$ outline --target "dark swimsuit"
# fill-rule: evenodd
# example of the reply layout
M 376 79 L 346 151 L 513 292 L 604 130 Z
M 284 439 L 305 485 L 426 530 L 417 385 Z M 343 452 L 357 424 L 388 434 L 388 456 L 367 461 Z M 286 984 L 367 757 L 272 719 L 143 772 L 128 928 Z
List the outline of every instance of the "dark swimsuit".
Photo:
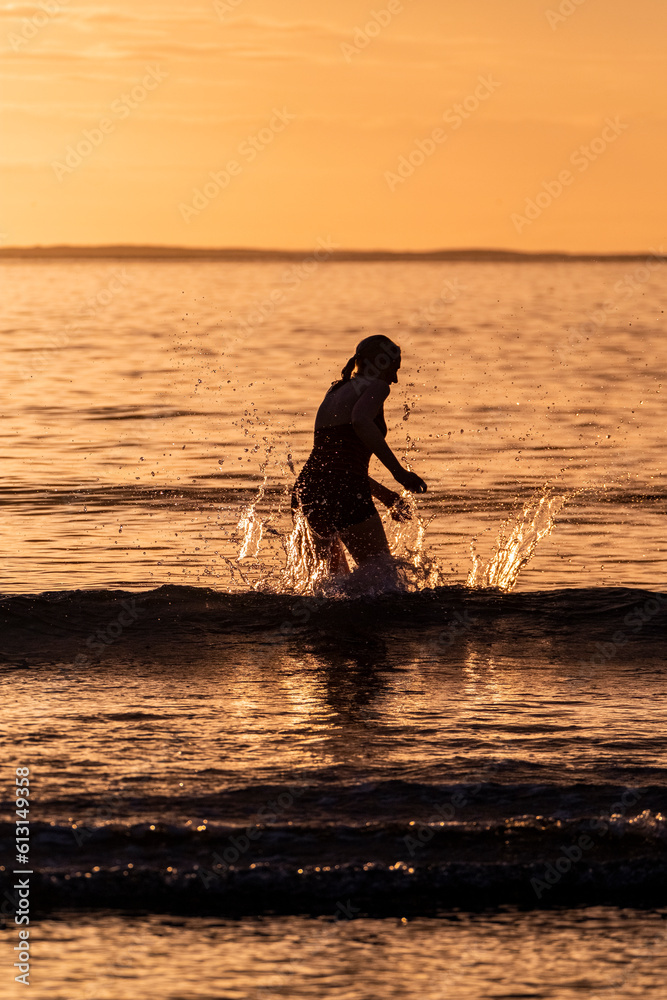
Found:
M 292 510 L 296 511 L 301 506 L 312 531 L 325 539 L 362 522 L 377 513 L 372 497 L 368 474 L 369 463 L 372 451 L 360 440 L 351 423 L 315 429 L 313 449 L 297 479 L 292 492 Z M 388 433 L 382 409 L 374 421 L 384 436 Z

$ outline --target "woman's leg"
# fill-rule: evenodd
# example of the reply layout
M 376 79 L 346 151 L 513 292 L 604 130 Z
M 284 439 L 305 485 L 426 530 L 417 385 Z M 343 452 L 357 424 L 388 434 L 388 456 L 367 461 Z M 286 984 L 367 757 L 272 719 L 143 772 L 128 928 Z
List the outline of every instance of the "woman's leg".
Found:
M 328 572 L 333 575 L 338 575 L 349 574 L 350 570 L 340 538 L 336 535 L 331 537 L 324 537 L 317 535 L 311 526 L 311 535 L 316 557 L 327 564 Z
M 357 564 L 361 565 L 366 562 L 381 555 L 390 555 L 389 546 L 380 517 L 377 513 L 362 522 L 340 531 L 340 535 L 345 545 Z
M 350 569 L 341 540 L 337 535 L 335 538 L 331 540 L 328 556 L 329 564 L 329 572 L 333 575 L 345 575 L 350 573 Z

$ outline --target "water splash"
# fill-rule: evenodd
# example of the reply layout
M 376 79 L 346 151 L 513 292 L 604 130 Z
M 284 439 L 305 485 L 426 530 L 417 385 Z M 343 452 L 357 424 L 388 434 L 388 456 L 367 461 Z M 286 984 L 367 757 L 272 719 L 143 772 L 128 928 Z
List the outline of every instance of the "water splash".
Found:
M 391 555 L 359 568 L 338 541 L 353 572 L 332 572 L 328 556 L 318 544 L 302 512 L 297 511 L 291 531 L 287 535 L 267 527 L 268 523 L 282 514 L 282 500 L 279 508 L 261 516 L 257 506 L 265 499 L 265 481 L 250 504 L 245 508 L 238 523 L 243 539 L 236 563 L 251 558 L 256 562 L 249 568 L 255 582 L 240 574 L 249 589 L 291 594 L 335 597 L 370 596 L 391 591 L 412 592 L 437 588 L 451 581 L 425 547 L 427 531 L 434 516 L 423 518 L 413 497 L 406 493 L 404 497 L 411 509 L 412 518 L 402 523 L 392 521 L 385 513 L 384 519 Z M 558 511 L 580 490 L 555 495 L 551 487 L 545 487 L 527 501 L 518 515 L 506 521 L 500 528 L 492 555 L 486 562 L 475 551 L 475 538 L 471 543 L 472 566 L 467 579 L 467 586 L 474 589 L 495 589 L 508 593 L 515 587 L 520 573 L 532 557 L 539 541 L 552 532 Z M 278 538 L 286 559 L 282 572 L 268 563 L 262 550 L 262 543 L 267 530 Z
M 293 531 L 282 541 L 286 557 L 286 565 L 281 577 L 281 591 L 300 595 L 318 593 L 329 576 L 329 568 L 326 560 L 322 559 L 318 554 L 312 532 L 302 511 L 296 510 Z
M 521 513 L 514 521 L 508 520 L 500 528 L 493 554 L 485 565 L 475 551 L 475 539 L 471 543 L 472 566 L 467 581 L 468 587 L 476 589 L 496 588 L 509 593 L 514 587 L 521 571 L 531 559 L 539 541 L 551 533 L 558 513 L 564 505 L 575 494 L 569 493 L 554 495 L 551 488 L 547 486 L 526 502 Z
M 442 581 L 441 572 L 436 562 L 427 555 L 425 547 L 426 530 L 432 518 L 425 520 L 419 516 L 414 499 L 408 494 L 413 519 L 400 524 L 389 519 L 385 525 L 392 555 L 381 555 L 358 567 L 338 540 L 345 559 L 353 567 L 351 572 L 332 573 L 327 557 L 323 558 L 303 513 L 297 510 L 293 531 L 282 541 L 287 563 L 280 579 L 280 592 L 334 597 L 371 596 L 389 592 L 408 592 L 437 587 Z
M 426 548 L 426 532 L 435 515 L 425 519 L 420 516 L 414 496 L 407 491 L 403 491 L 402 500 L 409 506 L 411 518 L 404 522 L 397 522 L 387 519 L 385 523 L 385 528 L 391 552 L 406 590 L 415 591 L 437 587 L 445 582 L 441 569 L 435 560 L 428 555 Z
M 265 520 L 261 520 L 257 513 L 257 507 L 264 498 L 268 480 L 268 467 L 271 454 L 275 446 L 269 442 L 268 438 L 264 436 L 265 448 L 264 460 L 260 465 L 260 471 L 263 475 L 263 480 L 254 499 L 244 510 L 237 525 L 237 529 L 242 533 L 242 540 L 237 562 L 249 557 L 258 558 L 265 527 L 272 521 L 272 514 Z M 257 451 L 259 447 L 259 443 L 252 451 Z
M 236 528 L 242 533 L 242 542 L 237 561 L 252 556 L 257 558 L 263 537 L 264 522 L 258 518 L 256 509 L 265 494 L 266 478 L 259 489 L 255 498 L 243 512 Z

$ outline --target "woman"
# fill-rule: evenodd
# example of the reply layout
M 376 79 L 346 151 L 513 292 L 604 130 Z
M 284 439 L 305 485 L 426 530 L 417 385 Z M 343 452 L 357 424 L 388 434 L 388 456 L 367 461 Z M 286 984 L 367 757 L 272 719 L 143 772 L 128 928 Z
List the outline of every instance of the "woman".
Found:
M 402 503 L 399 495 L 368 477 L 369 458 L 374 454 L 402 486 L 414 493 L 424 493 L 428 486 L 418 475 L 402 467 L 385 441 L 387 429 L 382 406 L 390 392 L 390 385 L 396 383 L 401 361 L 400 348 L 385 336 L 379 335 L 364 339 L 342 370 L 342 378 L 331 385 L 317 413 L 315 424 L 314 447 L 295 484 L 292 495 L 292 510 L 301 509 L 310 527 L 318 558 L 327 561 L 331 572 L 350 572 L 340 544 L 341 539 L 359 566 L 381 556 L 390 556 L 390 551 L 382 523 L 373 502 L 373 496 L 391 509 L 395 520 L 404 520 L 410 516 L 406 504 Z

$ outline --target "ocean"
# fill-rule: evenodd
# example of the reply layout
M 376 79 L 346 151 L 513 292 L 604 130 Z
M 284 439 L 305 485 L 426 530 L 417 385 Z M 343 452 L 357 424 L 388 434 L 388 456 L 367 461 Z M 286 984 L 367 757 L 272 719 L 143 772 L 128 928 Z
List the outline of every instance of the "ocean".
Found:
M 2 995 L 13 1000 L 26 988 L 16 980 L 17 913 L 28 912 L 31 997 L 64 1000 L 295 998 L 610 998 L 662 998 L 667 964 L 667 745 L 665 741 L 667 602 L 663 327 L 667 288 L 658 258 L 621 262 L 327 261 L 305 256 L 297 261 L 3 260 L 2 566 L 0 672 L 7 777 L 0 812 L 3 880 Z M 344 590 L 321 582 L 291 522 L 289 492 L 310 448 L 315 410 L 360 338 L 385 333 L 402 347 L 403 365 L 386 406 L 389 444 L 429 485 L 406 524 L 385 524 L 400 571 L 400 588 L 356 576 Z M 29 786 L 29 869 L 19 860 L 14 793 Z M 29 911 L 18 895 L 22 867 L 29 873 Z M 393 485 L 374 458 L 370 474 Z

